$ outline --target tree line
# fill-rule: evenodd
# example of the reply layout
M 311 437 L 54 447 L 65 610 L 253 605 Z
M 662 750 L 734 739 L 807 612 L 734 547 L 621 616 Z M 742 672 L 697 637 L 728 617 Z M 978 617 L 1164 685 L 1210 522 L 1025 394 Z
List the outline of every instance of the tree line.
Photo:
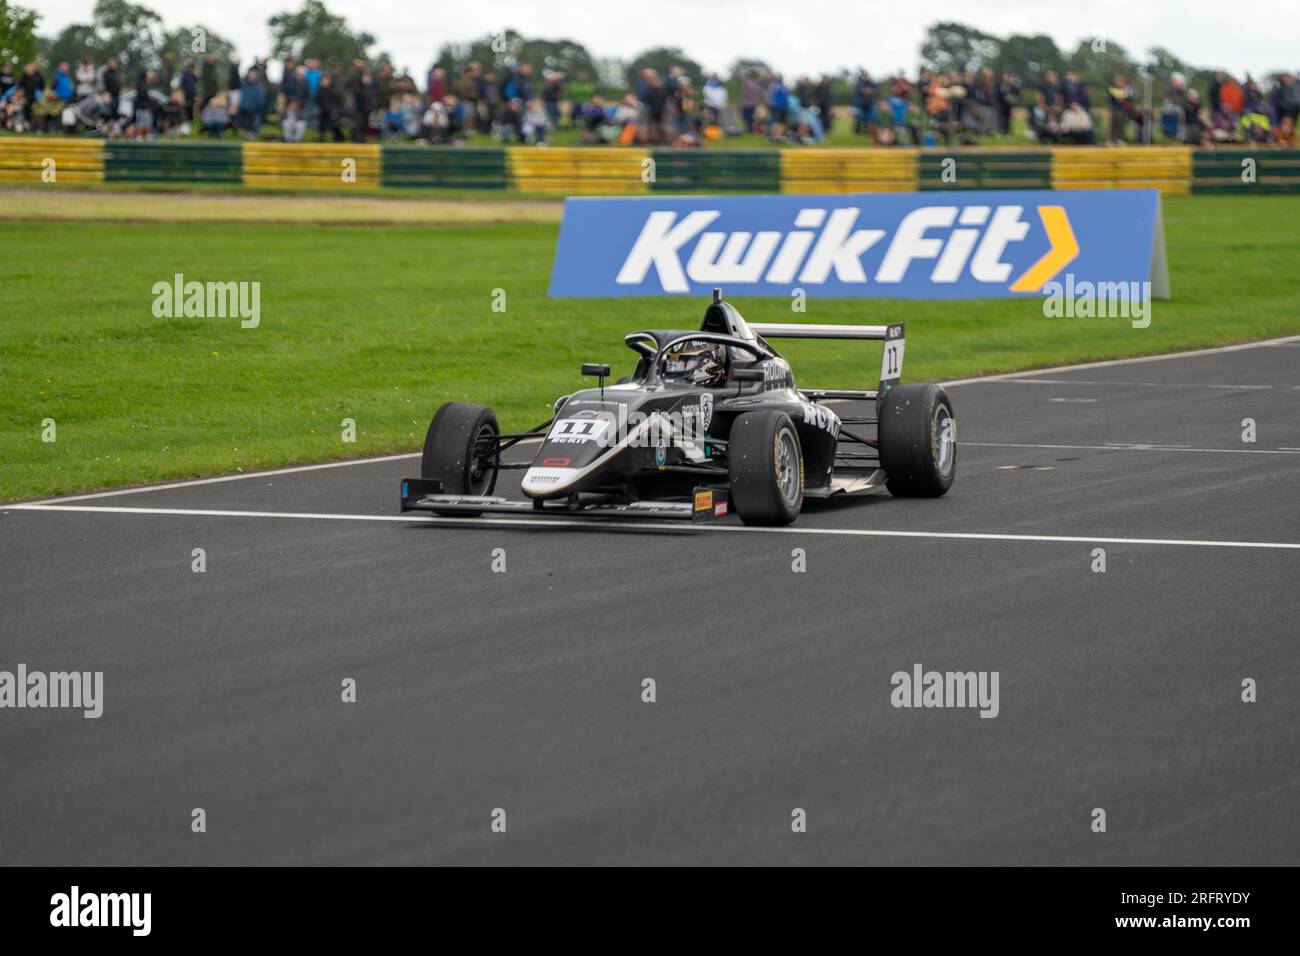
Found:
M 1151 47 L 1141 57 L 1106 37 L 1086 37 L 1072 50 L 1062 50 L 1046 33 L 999 37 L 957 21 L 932 24 L 921 42 L 916 70 L 924 66 L 938 73 L 974 73 L 986 66 L 1021 79 L 1025 103 L 1032 101 L 1034 86 L 1047 70 L 1077 69 L 1084 83 L 1101 96 L 1115 74 L 1124 74 L 1137 84 L 1150 75 L 1157 99 L 1173 72 L 1185 73 L 1192 84 L 1205 87 L 1211 68 L 1192 66 L 1161 46 Z M 38 34 L 38 12 L 0 0 L 0 59 L 16 63 L 37 58 L 50 65 L 87 59 L 98 64 L 112 55 L 126 73 L 160 66 L 167 53 L 179 61 L 212 56 L 225 65 L 236 55 L 233 43 L 201 23 L 168 25 L 149 7 L 124 0 L 96 0 L 91 22 L 70 24 L 51 36 Z M 431 60 L 452 76 L 473 59 L 498 71 L 512 63 L 529 63 L 537 75 L 560 70 L 571 80 L 583 75 L 606 96 L 622 96 L 645 67 L 666 75 L 671 67 L 680 65 L 698 86 L 712 72 L 676 47 L 654 47 L 628 60 L 596 56 L 581 42 L 568 38 L 546 39 L 504 30 L 470 40 L 443 43 Z M 272 58 L 309 56 L 346 65 L 359 58 L 375 65 L 394 65 L 390 54 L 377 48 L 376 38 L 329 11 L 322 0 L 305 0 L 299 9 L 280 12 L 267 19 L 271 47 L 264 53 Z M 857 70 L 865 66 L 879 81 L 892 73 L 873 68 L 867 51 L 861 64 L 828 66 L 820 72 L 831 77 L 833 102 L 850 103 Z M 735 90 L 745 72 L 779 71 L 782 66 L 756 58 L 739 58 L 717 73 Z M 409 64 L 420 76 L 428 64 Z

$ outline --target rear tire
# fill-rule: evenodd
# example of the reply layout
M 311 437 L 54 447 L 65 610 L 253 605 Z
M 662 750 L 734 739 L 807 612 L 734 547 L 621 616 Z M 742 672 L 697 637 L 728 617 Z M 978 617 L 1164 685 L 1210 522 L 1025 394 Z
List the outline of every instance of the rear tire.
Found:
M 948 491 L 954 481 L 957 458 L 956 423 L 951 402 L 943 388 L 935 383 L 895 385 L 886 394 L 880 405 L 878 434 L 880 463 L 887 476 L 886 486 L 896 497 L 940 497 Z
M 804 464 L 797 431 L 790 418 L 784 412 L 769 410 L 745 413 L 737 417 L 732 424 L 727 447 L 731 503 L 745 524 L 772 526 L 788 525 L 796 519 L 802 508 L 804 485 Z
M 422 478 L 442 481 L 444 494 L 463 495 L 490 495 L 494 490 L 498 472 L 494 454 L 485 455 L 484 451 L 495 452 L 494 437 L 500 433 L 495 414 L 485 406 L 462 403 L 447 403 L 439 408 L 430 424 L 426 437 L 421 464 Z M 455 512 L 460 516 L 473 516 L 472 512 Z M 450 512 L 436 512 L 442 514 L 454 514 Z

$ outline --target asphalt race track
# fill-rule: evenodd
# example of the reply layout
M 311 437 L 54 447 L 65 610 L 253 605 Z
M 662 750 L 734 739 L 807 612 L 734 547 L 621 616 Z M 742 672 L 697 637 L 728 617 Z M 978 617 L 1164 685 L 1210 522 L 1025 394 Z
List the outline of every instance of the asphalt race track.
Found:
M 72 499 L 0 510 L 1 668 L 104 671 L 104 715 L 95 721 L 70 710 L 6 710 L 0 717 L 0 856 L 9 864 L 423 864 L 428 863 L 1297 864 L 1300 855 L 1300 337 L 1261 346 L 956 384 L 951 391 L 960 424 L 959 479 L 946 499 L 913 502 L 882 496 L 808 510 L 790 530 L 743 530 L 733 517 L 716 528 L 536 527 L 529 524 L 398 515 L 398 479 L 419 469 L 410 457 Z M 892 673 L 927 669 L 999 672 L 999 712 L 891 707 Z M 1243 679 L 1257 680 L 1258 703 L 1242 702 Z M 806 810 L 807 833 L 792 833 L 793 808 Z M 208 831 L 191 832 L 191 809 L 202 807 Z M 343 679 L 356 679 L 357 702 L 341 701 Z M 1093 808 L 1106 810 L 1107 832 L 1092 832 Z M 494 808 L 506 810 L 506 833 L 491 831 Z M 193 573 L 191 550 L 202 547 L 208 570 Z M 1257 442 L 1242 442 L 1244 418 L 1256 421 Z M 506 572 L 492 572 L 493 549 L 505 549 Z M 656 681 L 656 702 L 641 701 L 645 677 Z M 792 571 L 794 548 L 805 549 L 806 573 Z M 1093 572 L 1094 548 L 1105 549 L 1106 572 Z

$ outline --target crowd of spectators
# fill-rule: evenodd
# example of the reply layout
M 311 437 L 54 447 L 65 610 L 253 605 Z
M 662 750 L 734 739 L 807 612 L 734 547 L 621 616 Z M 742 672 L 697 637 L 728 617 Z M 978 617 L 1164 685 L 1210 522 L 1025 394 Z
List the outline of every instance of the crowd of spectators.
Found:
M 140 70 L 133 84 L 123 78 L 117 59 L 111 56 L 98 66 L 82 58 L 73 69 L 67 62 L 57 65 L 48 81 L 35 60 L 17 70 L 9 62 L 0 66 L 0 128 L 12 131 L 61 132 L 71 133 L 88 132 L 107 137 L 127 136 L 133 138 L 190 133 L 199 91 L 198 78 L 192 61 L 178 71 L 174 55 L 169 54 L 163 59 L 160 70 Z M 215 69 L 215 59 L 209 58 L 211 67 Z
M 1147 107 L 1128 75 L 1115 74 L 1107 90 L 1108 126 L 1099 134 L 1093 127 L 1089 97 L 1074 71 L 1069 71 L 1063 84 L 1049 71 L 1036 92 L 1032 126 L 1044 140 L 1091 143 L 1104 139 L 1108 143 L 1155 139 L 1201 146 L 1238 143 L 1296 146 L 1296 124 L 1300 109 L 1300 85 L 1295 74 L 1279 74 L 1266 95 L 1249 73 L 1242 82 L 1223 71 L 1214 72 L 1206 102 L 1181 73 L 1172 73 L 1160 103 Z
M 284 58 L 275 84 L 266 59 L 255 59 L 246 69 L 238 58 L 223 68 L 212 55 L 179 63 L 169 52 L 158 69 L 135 70 L 134 82 L 123 76 L 116 59 L 58 64 L 47 80 L 38 62 L 0 67 L 0 129 L 137 138 L 198 134 L 260 138 L 451 143 L 486 134 L 500 142 L 546 145 L 557 130 L 572 130 L 579 142 L 690 146 L 742 133 L 809 145 L 825 142 L 836 120 L 835 81 L 827 74 L 788 81 L 779 71 L 748 69 L 730 86 L 717 73 L 697 81 L 682 67 L 641 70 L 622 97 L 605 98 L 587 73 L 535 72 L 527 63 L 498 68 L 473 60 L 453 72 L 435 65 L 420 79 L 389 65 L 356 60 L 350 65 Z M 937 73 L 923 68 L 914 81 L 900 74 L 876 81 L 865 68 L 849 78 L 849 105 L 838 109 L 841 126 L 880 145 L 967 145 L 1015 135 L 1013 117 L 1024 116 L 1023 134 L 1043 143 L 1072 144 L 1167 141 L 1201 145 L 1248 142 L 1295 145 L 1300 83 L 1292 73 L 1274 78 L 1265 90 L 1249 75 L 1241 82 L 1225 72 L 1214 73 L 1206 103 L 1181 74 L 1173 74 L 1158 104 L 1149 106 L 1126 75 L 1114 75 L 1103 104 L 1096 103 L 1076 70 L 1068 69 L 1063 78 L 1051 69 L 1026 90 L 1019 77 L 985 68 L 975 73 Z
M 1181 73 L 1172 74 L 1160 102 L 1149 107 L 1127 75 L 1115 74 L 1106 90 L 1106 109 L 1100 125 L 1088 87 L 1073 68 L 1061 75 L 1048 69 L 1030 92 L 1033 98 L 1026 111 L 1026 134 L 1037 141 L 1053 144 L 1112 144 L 1161 141 L 1203 145 L 1256 142 L 1296 146 L 1296 123 L 1300 108 L 1300 83 L 1294 73 L 1277 76 L 1266 95 L 1251 77 L 1240 83 L 1224 71 L 1215 72 L 1206 103 Z M 879 85 L 865 71 L 858 73 L 853 92 L 854 132 L 867 133 L 883 144 L 933 145 L 937 143 L 971 145 L 995 135 L 1011 136 L 1013 115 L 1025 94 L 1019 77 L 985 68 L 974 74 L 921 72 L 915 84 L 898 75 Z

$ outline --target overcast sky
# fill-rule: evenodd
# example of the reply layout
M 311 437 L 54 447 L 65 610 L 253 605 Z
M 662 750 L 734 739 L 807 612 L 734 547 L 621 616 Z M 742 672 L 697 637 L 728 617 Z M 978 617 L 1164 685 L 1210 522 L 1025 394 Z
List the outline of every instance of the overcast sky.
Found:
M 326 0 L 327 9 L 373 35 L 399 66 L 424 71 L 443 42 L 466 40 L 509 27 L 528 35 L 571 39 L 584 43 L 594 56 L 628 58 L 652 46 L 678 46 L 707 69 L 721 71 L 738 56 L 762 58 L 789 75 L 865 65 L 876 74 L 915 69 L 920 41 L 928 24 L 946 20 L 963 22 L 995 35 L 1048 33 L 1062 50 L 1071 51 L 1082 37 L 1101 35 L 1135 52 L 1162 45 L 1187 62 L 1243 73 L 1279 68 L 1294 70 L 1300 62 L 1300 4 L 1295 0 L 968 0 L 781 0 L 382 0 Z M 301 0 L 222 0 L 203 4 L 190 0 L 134 0 L 158 12 L 168 26 L 201 24 L 234 41 L 244 58 L 269 51 L 268 16 L 301 5 Z M 18 4 L 42 11 L 39 32 L 48 36 L 72 22 L 89 22 L 95 0 L 18 0 Z

